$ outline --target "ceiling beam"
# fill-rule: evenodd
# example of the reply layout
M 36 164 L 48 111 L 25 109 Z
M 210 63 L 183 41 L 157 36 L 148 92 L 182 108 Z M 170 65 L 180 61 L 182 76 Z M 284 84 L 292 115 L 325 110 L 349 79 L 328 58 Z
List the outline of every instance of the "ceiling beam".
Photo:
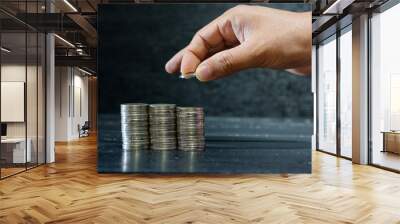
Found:
M 93 47 L 96 46 L 97 32 L 97 31 L 83 15 L 82 17 L 81 12 L 78 12 L 71 8 L 73 7 L 75 8 L 78 6 L 72 5 L 73 1 L 68 1 L 67 0 L 68 4 L 64 1 L 59 0 L 54 2 L 55 7 L 61 10 L 66 16 L 77 24 L 84 32 L 88 37 L 86 41 L 87 41 L 89 45 Z M 80 9 L 75 9 L 78 10 Z
M 79 26 L 81 27 L 84 32 L 88 35 L 87 42 L 88 42 L 90 46 L 96 46 L 97 32 L 97 30 L 90 24 L 86 18 L 79 14 L 75 14 L 68 14 L 67 16 L 72 20 Z
M 55 56 L 55 65 L 58 66 L 74 66 L 87 67 L 94 71 L 96 71 L 96 63 L 97 63 L 95 58 L 88 56 Z

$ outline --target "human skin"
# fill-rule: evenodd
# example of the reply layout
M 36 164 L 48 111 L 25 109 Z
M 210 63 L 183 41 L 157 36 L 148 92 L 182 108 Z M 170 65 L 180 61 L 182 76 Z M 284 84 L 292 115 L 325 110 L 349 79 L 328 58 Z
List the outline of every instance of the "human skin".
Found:
M 258 6 L 240 5 L 228 10 L 220 16 L 205 26 L 196 33 L 190 43 L 169 60 L 165 66 L 166 71 L 171 74 L 176 73 L 186 74 L 195 73 L 196 77 L 201 81 L 208 81 L 218 79 L 232 74 L 238 71 L 250 68 L 260 68 L 285 69 L 296 74 L 307 75 L 310 73 L 311 65 L 311 41 L 312 37 L 311 24 L 311 12 L 293 12 Z

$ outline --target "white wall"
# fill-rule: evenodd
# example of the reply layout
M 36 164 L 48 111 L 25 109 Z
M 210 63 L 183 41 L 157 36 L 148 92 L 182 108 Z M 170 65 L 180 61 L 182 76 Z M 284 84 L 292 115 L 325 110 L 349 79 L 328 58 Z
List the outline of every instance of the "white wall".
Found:
M 55 141 L 68 141 L 69 126 L 68 122 L 69 112 L 68 110 L 69 106 L 69 94 L 68 96 L 69 90 L 68 90 L 70 82 L 69 68 L 65 67 L 56 67 L 55 70 Z
M 25 64 L 21 65 L 22 64 L 6 64 L 1 66 L 1 82 L 11 82 L 15 81 L 20 82 L 26 82 L 25 77 L 26 79 L 26 68 L 29 76 L 31 74 L 36 74 L 36 67 L 32 66 L 25 67 Z M 25 122 L 7 122 L 7 133 L 8 137 L 25 137 Z M 33 92 L 28 92 L 27 95 L 29 97 L 36 97 L 36 88 Z M 28 115 L 28 122 L 30 122 L 34 119 Z M 5 110 L 8 108 L 1 108 L 1 110 Z M 28 102 L 33 101 L 28 99 L 27 99 Z M 28 125 L 29 128 L 34 125 Z M 27 90 L 32 90 L 31 88 Z M 36 119 L 36 113 L 35 116 Z
M 55 162 L 55 40 L 53 34 L 50 33 L 46 35 L 46 128 L 46 162 L 48 163 Z M 50 2 L 51 1 L 46 1 L 46 5 L 50 10 L 48 11 L 53 12 L 54 8 Z
M 77 137 L 79 133 L 77 128 L 78 124 L 83 125 L 85 121 L 88 121 L 88 105 L 89 107 L 88 98 L 88 77 L 86 76 L 82 76 L 83 73 L 78 72 L 78 75 L 75 73 L 79 70 L 75 70 L 74 81 L 73 86 L 74 84 L 74 93 L 73 91 L 74 97 L 74 103 L 73 114 L 72 127 L 74 127 L 72 130 L 72 135 Z
M 1 68 L 1 81 L 11 81 L 26 82 L 25 77 L 26 73 L 25 69 L 25 63 L 24 65 L 14 64 L 10 64 L 6 65 L 2 65 Z M 26 126 L 24 122 L 14 122 L 10 123 L 7 123 L 7 137 L 16 137 L 20 138 L 21 137 L 25 137 L 25 126 Z M 7 108 L 1 108 L 1 110 L 5 110 Z M 30 68 L 27 69 L 30 70 Z
M 78 69 L 70 67 L 56 67 L 56 80 L 55 103 L 55 116 L 56 124 L 55 141 L 69 141 L 79 138 L 78 125 L 83 125 L 85 121 L 88 121 L 88 78 L 81 72 Z
M 24 138 L 26 134 L 29 141 L 29 147 L 32 152 L 31 154 L 33 159 L 31 161 L 36 162 L 36 158 L 38 158 L 40 163 L 44 163 L 45 138 L 44 140 L 45 131 L 44 128 L 45 124 L 44 115 L 44 91 L 44 76 L 41 66 L 37 67 L 29 64 L 26 68 L 25 64 L 20 64 L 15 63 L 11 64 L 3 64 L 1 67 L 1 82 L 24 82 L 26 86 L 26 105 L 22 107 L 20 112 L 25 113 L 26 111 L 27 120 L 20 122 L 6 122 L 7 126 L 7 138 Z M 10 110 L 10 108 L 1 107 L 1 111 Z M 7 98 L 7 95 L 2 95 L 2 98 Z M 7 111 L 12 113 L 14 111 Z M 25 93 L 23 89 L 23 94 Z

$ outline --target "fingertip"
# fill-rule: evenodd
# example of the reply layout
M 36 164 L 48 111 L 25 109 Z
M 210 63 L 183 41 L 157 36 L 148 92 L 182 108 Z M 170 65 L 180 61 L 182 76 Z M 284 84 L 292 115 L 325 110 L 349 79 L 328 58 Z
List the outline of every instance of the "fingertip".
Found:
M 193 72 L 196 71 L 196 70 L 201 61 L 200 60 L 200 59 L 195 56 L 192 52 L 188 51 L 183 55 L 182 60 L 180 66 L 180 70 L 181 74 L 195 73 Z
M 165 69 L 167 73 L 172 74 L 176 72 L 176 66 L 174 66 L 172 62 L 170 61 L 172 60 L 168 61 L 165 65 Z
M 165 68 L 166 72 L 170 73 L 171 74 L 177 73 L 179 70 L 183 55 L 183 53 L 184 49 L 183 49 L 177 53 L 165 64 Z

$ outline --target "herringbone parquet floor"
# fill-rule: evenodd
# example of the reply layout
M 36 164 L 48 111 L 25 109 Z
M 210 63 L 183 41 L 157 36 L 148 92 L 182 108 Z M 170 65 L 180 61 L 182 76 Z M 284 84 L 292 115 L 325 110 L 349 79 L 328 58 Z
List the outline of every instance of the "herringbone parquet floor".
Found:
M 313 175 L 251 175 L 229 176 L 157 176 L 96 174 L 96 140 L 92 137 L 80 141 L 57 145 L 57 163 L 40 167 L 10 178 L 0 181 L 0 223 L 12 224 L 17 223 L 160 223 L 210 223 L 214 224 L 237 223 L 369 223 L 373 224 L 400 223 L 400 175 L 368 166 L 353 165 L 348 161 L 318 152 L 313 153 Z

